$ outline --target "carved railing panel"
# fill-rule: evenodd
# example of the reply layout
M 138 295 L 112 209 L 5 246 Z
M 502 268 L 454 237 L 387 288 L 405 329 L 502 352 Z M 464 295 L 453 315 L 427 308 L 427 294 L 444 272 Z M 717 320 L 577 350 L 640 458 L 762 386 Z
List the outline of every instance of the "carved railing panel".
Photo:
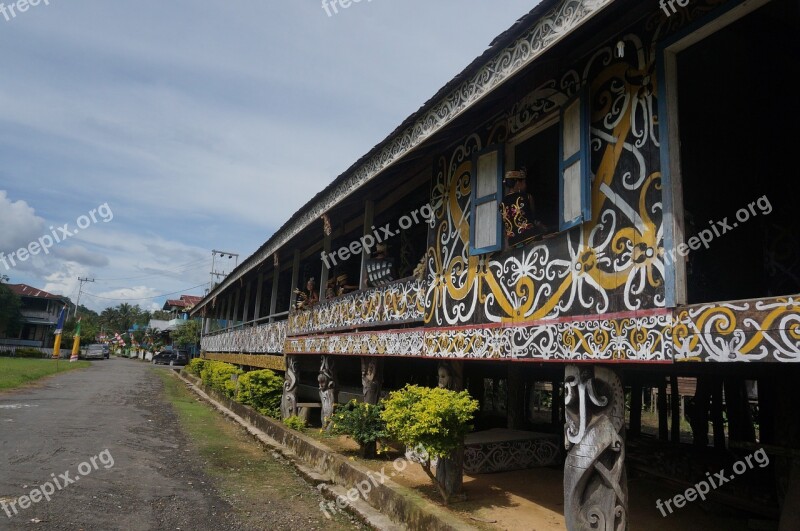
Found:
M 676 312 L 676 325 L 674 329 L 675 361 L 738 362 L 760 361 L 781 362 L 800 362 L 800 295 L 767 299 L 701 304 L 689 306 Z
M 279 354 L 283 354 L 283 347 L 286 337 L 287 321 L 263 324 L 258 326 L 245 328 L 203 337 L 201 341 L 202 350 L 206 352 L 225 353 Z
M 288 323 L 288 335 L 305 335 L 313 333 L 416 322 L 421 322 L 423 318 L 423 307 L 424 287 L 423 282 L 415 279 L 405 279 L 384 286 L 356 292 L 319 303 L 309 309 L 291 311 Z

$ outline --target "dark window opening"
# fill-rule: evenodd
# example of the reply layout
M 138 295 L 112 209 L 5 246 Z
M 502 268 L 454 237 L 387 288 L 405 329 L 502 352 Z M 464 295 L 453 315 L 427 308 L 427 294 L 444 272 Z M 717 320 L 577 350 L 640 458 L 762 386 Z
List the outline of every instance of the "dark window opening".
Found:
M 678 95 L 685 234 L 684 241 L 691 245 L 693 237 L 704 237 L 707 243 L 688 251 L 686 266 L 688 303 L 746 299 L 800 293 L 800 224 L 795 214 L 797 169 L 794 157 L 800 113 L 788 92 L 798 71 L 798 13 L 795 2 L 775 1 L 712 35 L 678 54 Z M 742 35 L 757 35 L 758 39 L 743 39 Z
M 533 204 L 529 206 L 529 214 L 525 214 L 510 226 L 504 218 L 504 228 L 507 245 L 513 246 L 518 243 L 559 232 L 559 141 L 560 129 L 557 123 L 540 132 L 514 147 L 514 167 L 506 170 L 526 170 L 525 185 L 514 187 L 517 182 L 513 179 L 504 179 L 504 203 L 508 203 L 508 198 L 515 197 L 514 190 L 523 190 L 518 195 L 530 194 Z M 509 230 L 519 234 L 519 226 L 526 223 L 530 225 L 529 237 L 523 237 L 521 241 L 515 243 L 515 238 L 509 238 Z

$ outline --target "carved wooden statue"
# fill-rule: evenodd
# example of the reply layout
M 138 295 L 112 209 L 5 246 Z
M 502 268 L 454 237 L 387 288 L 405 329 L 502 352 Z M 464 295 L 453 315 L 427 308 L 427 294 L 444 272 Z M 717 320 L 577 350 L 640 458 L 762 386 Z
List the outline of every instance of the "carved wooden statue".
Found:
M 624 393 L 620 377 L 610 369 L 602 367 L 581 367 L 570 365 L 565 368 L 565 402 L 566 410 L 565 443 L 568 453 L 565 465 L 564 490 L 564 511 L 567 530 L 572 531 L 596 530 L 607 531 L 627 531 L 627 508 L 628 498 L 625 468 L 624 417 Z
M 321 368 L 318 379 L 321 407 L 321 419 L 323 428 L 327 428 L 330 419 L 333 414 L 335 406 L 337 402 L 338 392 L 336 381 L 335 364 L 334 358 L 330 356 L 322 356 Z
M 440 459 L 436 467 L 436 474 L 437 480 L 446 490 L 453 500 L 457 499 L 463 488 L 463 476 L 464 446 L 462 445 L 448 457 Z M 463 362 L 455 361 L 440 361 L 437 371 L 438 381 L 438 387 L 454 391 L 463 391 Z
M 297 357 L 293 356 L 286 356 L 286 368 L 285 379 L 281 404 L 281 412 L 284 419 L 297 414 L 297 393 L 299 370 L 299 363 Z
M 363 401 L 368 404 L 377 404 L 380 398 L 382 385 L 383 369 L 383 360 L 376 358 L 365 358 L 361 358 L 361 370 L 363 393 Z

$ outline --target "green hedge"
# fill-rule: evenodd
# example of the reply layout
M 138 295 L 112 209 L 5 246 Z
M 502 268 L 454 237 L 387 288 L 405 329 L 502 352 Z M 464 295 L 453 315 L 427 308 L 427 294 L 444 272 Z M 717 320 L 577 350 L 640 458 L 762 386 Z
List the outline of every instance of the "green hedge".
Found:
M 230 398 L 235 399 L 237 392 L 237 383 L 233 378 L 244 374 L 244 371 L 237 369 L 234 365 L 218 361 L 206 360 L 200 373 L 200 376 L 204 384 L 213 388 L 223 393 Z
M 280 415 L 280 406 L 284 380 L 270 370 L 266 369 L 246 373 L 239 377 L 239 392 L 237 397 L 237 401 L 243 404 L 251 406 L 263 414 L 278 418 Z
M 44 358 L 49 357 L 47 354 L 40 350 L 33 348 L 19 348 L 14 351 L 7 350 L 9 351 L 0 350 L 0 356 L 8 357 L 25 358 Z
M 201 372 L 207 362 L 207 360 L 199 358 L 193 358 L 186 367 L 187 371 L 199 377 L 201 376 Z

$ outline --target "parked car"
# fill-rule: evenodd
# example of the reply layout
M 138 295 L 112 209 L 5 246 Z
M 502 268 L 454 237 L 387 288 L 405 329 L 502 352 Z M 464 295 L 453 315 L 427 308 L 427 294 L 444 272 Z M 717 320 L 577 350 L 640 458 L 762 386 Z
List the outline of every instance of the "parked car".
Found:
M 99 359 L 101 360 L 106 358 L 106 356 L 103 349 L 103 345 L 98 344 L 88 345 L 83 355 L 83 359 Z
M 188 362 L 188 356 L 186 352 L 182 351 L 173 352 L 164 350 L 153 356 L 152 364 L 161 364 L 186 365 Z
M 102 345 L 102 346 L 105 359 L 109 359 L 110 357 L 110 349 L 109 345 L 105 344 Z

